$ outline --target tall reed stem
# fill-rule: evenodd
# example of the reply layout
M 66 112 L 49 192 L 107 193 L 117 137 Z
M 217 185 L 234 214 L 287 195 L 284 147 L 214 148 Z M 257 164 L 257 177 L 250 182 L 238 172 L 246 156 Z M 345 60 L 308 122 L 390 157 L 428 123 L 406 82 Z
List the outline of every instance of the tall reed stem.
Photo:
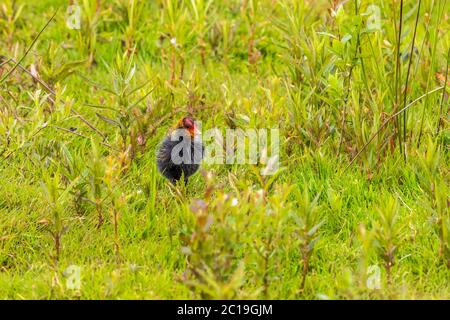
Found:
M 410 72 L 413 58 L 415 43 L 417 28 L 419 17 L 421 5 L 422 0 L 419 0 L 417 12 L 414 29 L 413 39 L 412 41 L 410 53 L 408 66 L 405 84 L 403 102 L 403 108 L 406 107 L 407 99 L 408 88 Z M 403 114 L 403 156 L 405 163 L 406 161 L 406 138 L 407 116 L 407 110 L 405 110 Z
M 395 101 L 394 114 L 398 109 L 400 104 L 399 97 L 399 92 L 401 89 L 399 87 L 401 80 L 401 71 L 400 54 L 401 36 L 402 32 L 403 16 L 403 0 L 401 0 L 400 6 L 399 23 L 398 31 L 397 35 L 396 52 L 395 50 L 396 57 L 396 61 L 395 84 Z M 395 119 L 395 125 L 398 138 L 398 142 L 401 150 L 402 140 L 401 136 L 400 121 L 397 119 Z M 395 0 L 394 2 L 394 9 L 395 7 Z M 397 30 L 397 28 L 394 29 Z
M 446 73 L 444 81 L 444 88 L 442 93 L 440 105 L 440 109 L 439 118 L 437 123 L 436 134 L 437 136 L 439 133 L 441 120 L 442 118 L 443 107 L 446 91 L 447 84 L 448 80 L 449 62 L 450 58 L 450 47 L 448 50 L 447 58 Z

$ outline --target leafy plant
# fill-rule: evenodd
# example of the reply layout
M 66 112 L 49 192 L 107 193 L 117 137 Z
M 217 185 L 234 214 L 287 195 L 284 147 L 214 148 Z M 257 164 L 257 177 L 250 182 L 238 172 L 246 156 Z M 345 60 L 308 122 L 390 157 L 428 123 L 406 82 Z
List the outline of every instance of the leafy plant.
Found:
M 320 228 L 324 222 L 319 217 L 320 208 L 318 205 L 319 194 L 311 201 L 308 190 L 304 190 L 303 193 L 298 195 L 298 207 L 292 217 L 297 226 L 296 237 L 299 241 L 302 265 L 302 276 L 299 288 L 302 293 L 304 290 L 307 276 L 310 269 L 310 261 L 317 242 L 320 238 Z
M 89 189 L 89 196 L 92 202 L 94 203 L 97 214 L 97 228 L 99 228 L 103 225 L 104 221 L 104 200 L 106 195 L 104 182 L 105 172 L 106 169 L 104 160 L 96 143 L 92 139 L 91 145 L 90 162 L 87 167 L 88 167 L 88 176 L 90 188 Z
M 399 205 L 396 199 L 392 197 L 387 197 L 380 206 L 376 209 L 378 214 L 375 226 L 375 237 L 378 254 L 384 262 L 384 266 L 386 271 L 388 284 L 391 284 L 392 278 L 392 269 L 396 262 L 395 258 L 397 250 L 403 239 L 404 235 L 403 228 L 398 223 L 400 208 L 399 210 Z
M 6 40 L 8 47 L 11 48 L 13 44 L 14 36 L 17 28 L 16 26 L 19 21 L 24 8 L 26 4 L 17 4 L 17 2 L 13 0 L 7 0 L 2 3 L 1 9 L 0 22 L 1 29 L 4 31 L 2 33 Z

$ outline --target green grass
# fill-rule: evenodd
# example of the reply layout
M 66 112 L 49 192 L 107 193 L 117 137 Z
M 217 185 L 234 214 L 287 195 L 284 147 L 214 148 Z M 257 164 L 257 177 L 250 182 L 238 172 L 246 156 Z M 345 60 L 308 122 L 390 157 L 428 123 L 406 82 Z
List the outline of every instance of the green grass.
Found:
M 339 9 L 330 1 L 208 1 L 204 0 L 112 1 L 81 0 L 81 30 L 70 30 L 66 25 L 67 1 L 5 1 L 0 10 L 0 86 L 0 299 L 152 299 L 215 298 L 324 299 L 450 299 L 450 247 L 448 95 L 449 1 L 421 0 L 419 13 L 416 1 L 404 1 L 400 23 L 400 1 L 348 1 Z M 187 187 L 171 187 L 155 168 L 157 147 L 174 123 L 189 112 L 203 122 L 203 128 L 279 128 L 281 168 L 274 177 L 259 176 L 260 165 L 203 165 L 202 171 L 191 178 Z M 374 3 L 380 10 L 381 30 L 368 29 L 367 7 Z M 72 265 L 81 267 L 81 288 L 67 287 L 67 268 Z M 380 271 L 381 289 L 367 287 L 374 266 Z M 41 84 L 19 67 L 37 71 Z M 56 16 L 38 38 L 39 32 L 59 7 Z M 13 72 L 14 62 L 2 63 L 10 58 L 21 64 Z M 391 117 L 407 105 L 407 112 Z

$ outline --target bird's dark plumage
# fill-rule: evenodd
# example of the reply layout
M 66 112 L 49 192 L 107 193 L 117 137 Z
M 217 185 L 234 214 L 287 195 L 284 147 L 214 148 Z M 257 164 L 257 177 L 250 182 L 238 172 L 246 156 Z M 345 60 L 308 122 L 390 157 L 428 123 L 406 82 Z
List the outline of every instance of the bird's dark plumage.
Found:
M 186 117 L 181 120 L 175 130 L 168 135 L 162 143 L 157 156 L 157 163 L 158 169 L 161 173 L 164 176 L 174 184 L 183 177 L 186 184 L 189 177 L 195 173 L 199 168 L 200 162 L 203 157 L 204 148 L 198 131 L 192 118 Z

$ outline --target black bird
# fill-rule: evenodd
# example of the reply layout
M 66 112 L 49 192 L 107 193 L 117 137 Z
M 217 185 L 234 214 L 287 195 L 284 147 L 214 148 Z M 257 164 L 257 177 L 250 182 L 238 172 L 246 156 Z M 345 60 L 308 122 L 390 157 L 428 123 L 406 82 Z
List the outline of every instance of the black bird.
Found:
M 203 157 L 204 148 L 201 139 L 200 133 L 193 118 L 189 117 L 185 117 L 180 120 L 172 131 L 165 139 L 161 145 L 157 157 L 157 163 L 158 169 L 161 173 L 164 176 L 174 184 L 183 177 L 185 184 L 188 182 L 188 178 L 192 175 L 199 169 L 200 163 Z

